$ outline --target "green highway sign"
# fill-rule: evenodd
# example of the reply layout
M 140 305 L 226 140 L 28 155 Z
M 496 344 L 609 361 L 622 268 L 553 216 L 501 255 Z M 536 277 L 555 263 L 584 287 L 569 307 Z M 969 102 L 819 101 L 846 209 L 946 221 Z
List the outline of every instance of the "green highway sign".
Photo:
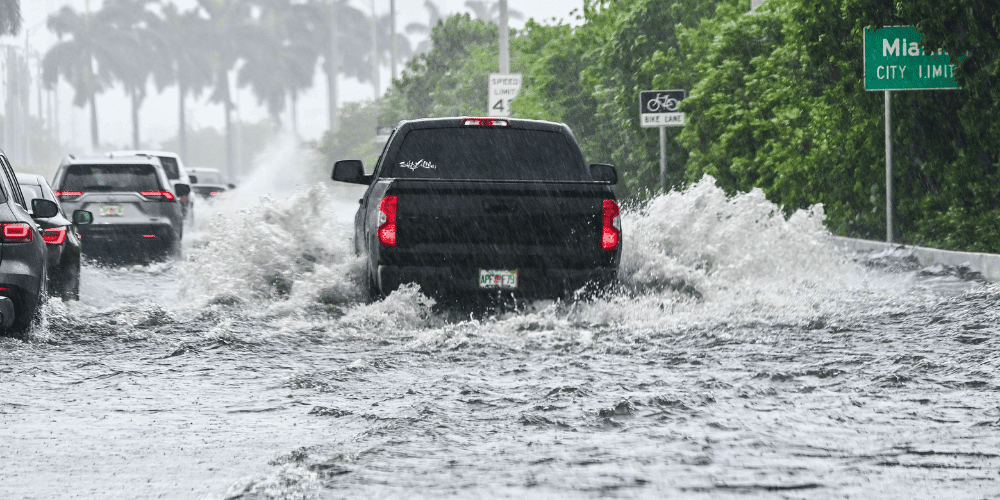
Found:
M 955 65 L 948 53 L 939 50 L 934 53 L 927 53 L 920 44 L 921 34 L 916 27 L 908 26 L 884 27 L 878 30 L 864 29 L 864 69 L 865 89 L 871 91 L 899 90 L 950 89 L 958 88 L 955 78 Z

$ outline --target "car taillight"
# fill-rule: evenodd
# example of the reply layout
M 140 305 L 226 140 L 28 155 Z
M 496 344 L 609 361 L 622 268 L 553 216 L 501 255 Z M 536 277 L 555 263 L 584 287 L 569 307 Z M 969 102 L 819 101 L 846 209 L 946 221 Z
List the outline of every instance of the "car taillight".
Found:
M 140 191 L 141 195 L 147 198 L 154 199 L 158 199 L 164 201 L 174 201 L 174 196 L 172 192 L 166 191 Z
M 379 223 L 377 231 L 379 242 L 385 246 L 395 246 L 397 235 L 397 196 L 386 196 L 381 200 L 379 208 Z
M 64 199 L 74 199 L 78 197 L 83 195 L 83 191 L 62 191 L 53 191 L 57 198 Z
M 509 126 L 509 121 L 505 119 L 491 118 L 462 118 L 462 126 L 474 126 L 497 127 L 505 127 Z
M 621 237 L 620 210 L 615 200 L 609 199 L 604 199 L 602 207 L 602 229 L 601 244 L 603 250 L 614 250 L 619 248 Z
M 32 242 L 32 230 L 31 226 L 25 223 L 8 223 L 6 224 L 2 224 L 3 238 L 5 242 Z
M 57 227 L 45 229 L 42 235 L 43 239 L 47 244 L 54 245 L 61 245 L 65 241 L 67 234 L 67 229 L 64 225 L 63 227 Z

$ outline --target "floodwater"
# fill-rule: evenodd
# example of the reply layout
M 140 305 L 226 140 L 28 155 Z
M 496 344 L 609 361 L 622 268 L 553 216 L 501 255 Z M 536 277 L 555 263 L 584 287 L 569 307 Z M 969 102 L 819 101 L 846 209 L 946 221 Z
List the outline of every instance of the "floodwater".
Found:
M 623 287 L 603 297 L 565 303 L 540 302 L 486 316 L 440 310 L 416 288 L 401 289 L 378 304 L 359 305 L 358 268 L 346 229 L 359 193 L 320 181 L 285 198 L 234 197 L 200 213 L 200 232 L 189 241 L 182 260 L 122 267 L 86 263 L 80 302 L 50 302 L 29 343 L 0 338 L 0 499 L 99 498 L 104 499 L 501 498 L 1000 498 L 1000 394 L 997 378 L 1000 289 L 949 269 L 922 270 L 899 254 L 857 259 L 834 247 L 822 225 L 821 208 L 785 217 L 758 192 L 728 198 L 708 179 L 681 193 L 671 193 L 624 217 Z

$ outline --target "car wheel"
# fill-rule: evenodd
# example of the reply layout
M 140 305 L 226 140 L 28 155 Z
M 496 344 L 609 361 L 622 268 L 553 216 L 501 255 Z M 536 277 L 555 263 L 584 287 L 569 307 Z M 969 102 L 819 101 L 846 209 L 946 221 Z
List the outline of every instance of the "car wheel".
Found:
M 40 282 L 38 291 L 35 297 L 28 297 L 25 303 L 18 309 L 14 322 L 7 331 L 8 334 L 23 341 L 28 342 L 30 335 L 30 329 L 32 324 L 41 320 L 42 308 L 41 307 L 47 293 L 46 286 L 47 276 L 43 276 Z
M 71 268 L 64 277 L 62 281 L 62 287 L 58 290 L 63 301 L 78 301 L 79 299 L 80 278 L 81 270 L 80 264 L 78 261 L 75 266 L 71 266 Z
M 378 287 L 377 281 L 369 265 L 366 265 L 366 284 L 364 292 L 364 296 L 366 303 L 372 303 L 383 299 L 384 297 Z

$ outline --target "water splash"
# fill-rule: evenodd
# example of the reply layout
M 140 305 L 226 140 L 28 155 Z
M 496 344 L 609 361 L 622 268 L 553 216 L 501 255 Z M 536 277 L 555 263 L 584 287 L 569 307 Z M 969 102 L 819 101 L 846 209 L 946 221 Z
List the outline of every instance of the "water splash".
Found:
M 216 303 L 244 304 L 265 302 L 276 313 L 322 304 L 339 305 L 357 302 L 360 298 L 360 261 L 355 257 L 350 234 L 345 231 L 338 219 L 337 201 L 326 184 L 317 184 L 282 201 L 263 199 L 254 207 L 232 210 L 221 209 L 212 214 L 202 238 L 187 251 L 181 267 L 181 294 L 201 304 Z
M 524 331 L 573 329 L 575 325 L 653 325 L 664 328 L 695 323 L 774 321 L 802 323 L 838 313 L 872 297 L 890 294 L 897 281 L 881 286 L 875 276 L 850 260 L 833 242 L 823 224 L 824 214 L 821 205 L 794 212 L 789 218 L 758 189 L 728 197 L 708 176 L 687 189 L 658 196 L 643 208 L 623 213 L 624 245 L 620 276 L 623 287 L 598 299 L 550 307 L 543 305 L 488 320 L 502 330 Z M 261 198 L 253 205 L 244 200 L 254 192 L 246 191 L 236 205 L 219 204 L 180 268 L 181 293 L 198 304 L 249 305 L 273 317 L 333 313 L 334 327 L 378 331 L 436 327 L 449 321 L 429 313 L 434 303 L 415 287 L 405 287 L 378 304 L 362 304 L 363 261 L 354 256 L 351 230 L 358 192 L 332 185 L 324 180 L 295 191 L 285 199 Z

